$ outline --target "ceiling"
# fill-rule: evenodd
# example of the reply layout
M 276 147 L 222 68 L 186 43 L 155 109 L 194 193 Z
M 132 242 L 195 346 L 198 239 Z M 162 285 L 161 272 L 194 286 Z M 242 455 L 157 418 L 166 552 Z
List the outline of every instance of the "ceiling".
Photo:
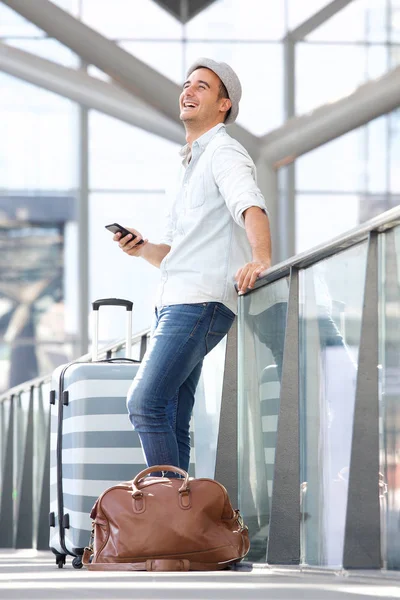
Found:
M 208 6 L 214 2 L 214 0 L 154 0 L 155 2 L 178 20 L 184 24 L 186 23 L 198 14 Z

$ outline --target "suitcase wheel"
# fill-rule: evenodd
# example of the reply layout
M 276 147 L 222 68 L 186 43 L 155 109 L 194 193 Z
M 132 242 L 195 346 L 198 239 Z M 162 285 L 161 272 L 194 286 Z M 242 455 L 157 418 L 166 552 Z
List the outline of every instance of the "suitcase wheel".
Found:
M 82 561 L 82 557 L 80 556 L 76 556 L 72 561 L 72 566 L 76 569 L 81 569 L 83 566 Z
M 65 564 L 66 560 L 66 556 L 61 554 L 56 554 L 56 564 L 60 570 Z

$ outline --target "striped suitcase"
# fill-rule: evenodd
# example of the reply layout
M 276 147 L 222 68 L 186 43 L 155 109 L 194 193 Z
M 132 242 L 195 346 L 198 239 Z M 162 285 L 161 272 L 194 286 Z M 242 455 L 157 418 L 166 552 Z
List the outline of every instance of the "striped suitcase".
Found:
M 62 569 L 67 555 L 75 557 L 72 563 L 75 568 L 80 568 L 83 551 L 89 540 L 91 525 L 89 514 L 97 498 L 105 489 L 122 481 L 129 480 L 146 467 L 138 435 L 133 429 L 127 415 L 126 398 L 129 387 L 139 368 L 139 363 L 129 359 L 131 351 L 132 302 L 118 299 L 104 299 L 92 303 L 95 313 L 93 343 L 93 362 L 74 362 L 60 367 L 53 373 L 50 397 L 51 409 L 51 430 L 50 515 L 50 548 L 56 556 L 56 564 Z M 98 330 L 98 313 L 101 305 L 117 305 L 126 307 L 128 317 L 126 359 L 114 359 L 97 362 Z

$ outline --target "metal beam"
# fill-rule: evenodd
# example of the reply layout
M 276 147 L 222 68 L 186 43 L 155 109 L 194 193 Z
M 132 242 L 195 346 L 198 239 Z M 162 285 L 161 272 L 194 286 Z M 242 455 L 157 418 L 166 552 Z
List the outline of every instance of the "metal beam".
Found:
M 352 2 L 354 0 L 332 0 L 332 1 L 293 30 L 288 33 L 288 37 L 295 41 L 301 41 L 307 36 Z
M 18 468 L 20 479 L 17 484 L 18 486 L 16 527 L 14 548 L 31 548 L 33 535 L 33 466 L 34 442 L 33 427 L 34 429 L 34 386 L 31 385 L 28 409 L 25 418 L 27 422 L 25 430 L 24 440 L 18 440 L 22 447 L 23 458 Z M 20 418 L 24 415 L 20 414 Z
M 7 437 L 4 443 L 4 462 L 0 467 L 2 470 L 1 482 L 2 486 L 0 492 L 0 539 L 2 548 L 14 548 L 14 464 L 15 460 L 14 451 L 14 443 L 15 439 L 14 430 L 14 414 L 15 410 L 14 401 L 14 397 L 12 394 L 8 400 L 9 404 Z
M 289 164 L 280 170 L 279 175 L 279 183 L 280 195 L 278 207 L 278 232 L 280 251 L 279 260 L 285 260 L 295 255 L 295 249 L 296 213 L 295 209 L 296 195 L 295 168 L 295 164 Z M 284 41 L 283 47 L 284 51 L 284 108 L 285 122 L 289 119 L 293 118 L 295 114 L 295 82 L 296 78 L 295 43 L 289 36 Z
M 237 328 L 238 324 L 236 318 L 227 336 L 227 341 L 224 371 L 222 396 L 220 414 L 220 422 L 218 435 L 216 459 L 215 474 L 215 479 L 221 482 L 226 488 L 233 504 L 237 507 L 239 494 L 238 485 L 238 440 L 237 436 L 238 426 L 238 406 L 236 401 L 238 392 L 238 381 L 237 379 L 238 371 L 237 340 L 238 332 Z
M 89 228 L 89 112 L 88 108 L 81 105 L 79 109 L 79 188 L 78 211 L 78 236 L 77 271 L 79 275 L 78 297 L 79 301 L 79 355 L 81 356 L 89 351 L 89 287 L 90 275 L 89 242 L 90 235 Z
M 96 110 L 171 141 L 180 144 L 185 142 L 183 126 L 173 122 L 163 116 L 140 100 L 118 87 L 90 76 L 84 72 L 65 67 L 0 42 L 0 70 L 18 78 L 60 95 L 85 106 Z
M 299 439 L 299 274 L 297 268 L 292 268 L 291 273 L 284 350 L 276 448 L 270 525 L 269 532 L 267 554 L 267 563 L 287 565 L 299 564 L 300 558 L 300 524 L 299 495 L 300 485 L 299 476 L 300 462 Z
M 5 4 L 46 32 L 49 36 L 56 39 L 79 55 L 84 62 L 94 65 L 106 73 L 117 83 L 136 97 L 141 99 L 147 105 L 153 108 L 180 126 L 178 98 L 183 88 L 144 63 L 108 39 L 75 18 L 48 0 L 35 0 L 35 2 L 26 2 L 26 0 L 1 0 Z M 229 129 L 233 136 L 245 146 L 254 159 L 258 152 L 258 138 L 246 130 L 237 125 L 232 125 Z
M 279 231 L 279 225 L 278 221 L 279 215 L 279 203 L 278 174 L 267 161 L 260 158 L 256 161 L 257 177 L 257 183 L 266 201 L 269 214 L 269 218 L 272 235 L 272 265 L 281 262 L 284 258 L 282 252 L 280 236 L 274 233 Z
M 372 80 L 361 86 L 353 93 L 335 102 L 320 107 L 308 114 L 292 119 L 279 128 L 261 138 L 263 156 L 277 168 L 293 162 L 297 157 L 310 151 L 348 132 L 353 130 L 382 115 L 397 109 L 400 105 L 400 67 L 397 67 L 378 79 Z
M 343 568 L 348 569 L 381 569 L 381 542 L 379 488 L 379 374 L 379 317 L 378 313 L 379 297 L 379 283 L 378 232 L 371 231 L 369 238 L 359 352 L 351 454 L 343 561 Z

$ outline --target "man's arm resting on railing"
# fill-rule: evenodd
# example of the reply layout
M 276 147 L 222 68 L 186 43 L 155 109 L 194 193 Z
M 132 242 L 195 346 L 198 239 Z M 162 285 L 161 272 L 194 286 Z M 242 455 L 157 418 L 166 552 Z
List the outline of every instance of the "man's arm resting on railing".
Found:
M 243 213 L 247 237 L 251 246 L 252 252 L 252 262 L 248 263 L 238 270 L 235 277 L 238 284 L 238 290 L 239 294 L 243 294 L 249 289 L 253 288 L 259 274 L 271 267 L 271 241 L 269 219 L 266 213 L 259 207 L 254 206 L 249 208 Z
M 162 261 L 169 252 L 171 248 L 168 244 L 155 244 L 150 242 L 146 239 L 144 239 L 142 244 L 138 243 L 143 239 L 141 234 L 137 231 L 131 228 L 127 228 L 137 237 L 133 241 L 131 236 L 125 236 L 123 239 L 119 233 L 114 235 L 114 241 L 118 242 L 122 250 L 130 256 L 141 257 L 154 266 L 159 268 Z

